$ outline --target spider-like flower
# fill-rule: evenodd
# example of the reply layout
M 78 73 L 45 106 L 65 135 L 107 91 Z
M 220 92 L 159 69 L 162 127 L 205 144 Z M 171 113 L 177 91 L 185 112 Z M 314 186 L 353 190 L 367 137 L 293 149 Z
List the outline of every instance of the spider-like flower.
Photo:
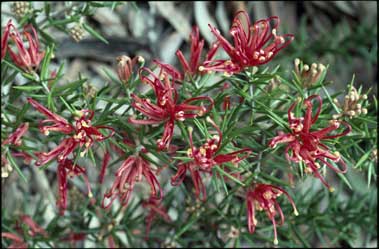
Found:
M 218 135 L 215 135 L 204 144 L 198 148 L 194 147 L 192 134 L 193 130 L 191 126 L 189 129 L 189 133 L 190 147 L 187 152 L 188 157 L 192 159 L 191 161 L 183 163 L 183 162 L 178 165 L 177 173 L 171 178 L 171 184 L 176 186 L 182 183 L 184 179 L 187 170 L 190 172 L 195 189 L 195 194 L 197 198 L 200 198 L 200 191 L 202 195 L 201 201 L 206 199 L 206 189 L 204 185 L 200 174 L 201 172 L 206 173 L 212 175 L 212 168 L 217 165 L 221 165 L 224 163 L 230 162 L 236 164 L 248 157 L 251 152 L 249 148 L 242 149 L 237 151 L 225 154 L 218 154 L 221 146 L 222 140 L 222 132 L 212 119 L 207 116 L 207 120 L 217 131 Z M 245 153 L 242 157 L 238 155 Z
M 260 20 L 251 25 L 248 13 L 244 11 L 239 11 L 234 18 L 230 32 L 234 42 L 234 47 L 221 35 L 219 30 L 209 25 L 211 31 L 216 37 L 221 46 L 231 59 L 227 60 L 211 60 L 205 61 L 203 65 L 198 69 L 201 71 L 221 71 L 228 75 L 242 71 L 246 67 L 257 66 L 267 63 L 274 58 L 277 53 L 288 45 L 294 38 L 293 34 L 277 35 L 277 29 L 279 25 L 279 19 L 276 15 L 269 18 Z
M 30 216 L 26 215 L 21 215 L 20 218 L 20 222 L 16 222 L 15 230 L 20 234 L 24 233 L 23 232 L 23 231 L 20 224 L 21 222 L 26 225 L 28 228 L 27 232 L 29 236 L 34 237 L 38 234 L 39 234 L 46 238 L 48 235 L 46 231 L 46 230 L 41 227 L 36 223 L 33 220 Z M 2 238 L 7 238 L 11 240 L 12 240 L 12 243 L 7 247 L 10 248 L 28 248 L 28 244 L 24 241 L 24 239 L 17 234 L 8 232 L 2 232 L 1 235 Z
M 104 194 L 104 197 L 102 202 L 102 206 L 104 209 L 108 209 L 116 198 L 119 197 L 122 206 L 126 206 L 128 203 L 136 183 L 141 181 L 143 176 L 150 186 L 151 188 L 151 196 L 157 199 L 163 198 L 163 191 L 154 173 L 153 172 L 149 162 L 140 155 L 138 154 L 129 156 L 122 164 L 115 174 L 115 179 L 113 184 L 110 190 Z M 147 149 L 142 148 L 139 153 L 147 153 Z M 110 202 L 105 206 L 105 199 L 110 199 Z
M 172 139 L 175 123 L 177 121 L 183 121 L 186 119 L 201 116 L 210 111 L 213 106 L 214 102 L 210 97 L 204 96 L 196 97 L 185 100 L 180 104 L 178 104 L 178 94 L 167 74 L 164 74 L 163 83 L 149 68 L 142 68 L 140 71 L 140 77 L 141 81 L 150 85 L 154 90 L 156 98 L 156 105 L 149 98 L 140 98 L 134 94 L 130 94 L 134 101 L 131 105 L 143 114 L 148 117 L 148 119 L 140 120 L 129 118 L 130 123 L 145 125 L 158 124 L 164 123 L 164 130 L 162 138 L 157 140 L 157 145 L 160 150 L 168 147 Z M 193 105 L 192 103 L 197 101 L 205 101 L 209 102 L 208 107 Z M 152 78 L 152 79 L 147 76 L 142 75 L 143 70 L 147 71 Z
M 272 139 L 269 143 L 270 147 L 275 148 L 280 143 L 289 143 L 285 149 L 285 153 L 287 160 L 295 162 L 303 161 L 307 167 L 303 170 L 307 173 L 312 173 L 321 180 L 324 185 L 332 192 L 333 190 L 318 171 L 321 167 L 320 163 L 325 165 L 337 173 L 344 173 L 347 171 L 347 167 L 339 152 L 332 153 L 326 145 L 322 143 L 322 140 L 331 139 L 347 135 L 351 131 L 351 127 L 347 122 L 343 121 L 331 120 L 329 126 L 320 130 L 310 131 L 311 126 L 316 122 L 321 111 L 322 103 L 322 98 L 318 95 L 312 95 L 303 101 L 306 108 L 305 116 L 300 118 L 295 118 L 292 112 L 298 102 L 293 103 L 288 110 L 288 121 L 291 131 L 290 133 L 279 132 L 278 136 Z M 346 128 L 341 134 L 328 135 L 329 133 L 338 129 L 342 123 Z M 316 99 L 319 103 L 316 113 L 312 118 L 313 99 Z M 340 169 L 332 165 L 328 160 L 330 160 L 335 163 L 339 163 L 342 169 Z M 292 152 L 290 156 L 290 151 Z
M 45 55 L 44 51 L 40 52 L 40 48 L 39 39 L 36 31 L 32 25 L 26 25 L 23 30 L 23 35 L 28 41 L 28 47 L 26 47 L 23 40 L 21 35 L 12 23 L 9 21 L 4 31 L 1 43 L 2 48 L 1 55 L 2 60 L 3 59 L 8 49 L 11 58 L 15 64 L 26 71 L 31 72 L 35 70 L 39 65 Z M 15 44 L 17 48 L 17 53 L 9 46 L 8 42 L 8 38 L 11 38 Z M 27 31 L 31 29 L 31 33 Z
M 91 110 L 82 110 L 78 112 L 79 117 L 76 117 L 75 125 L 71 125 L 65 118 L 53 113 L 36 101 L 28 97 L 28 102 L 36 109 L 48 118 L 40 122 L 39 130 L 44 134 L 47 135 L 52 131 L 57 131 L 67 135 L 72 135 L 69 137 L 64 139 L 56 148 L 49 152 L 40 152 L 35 154 L 39 157 L 35 165 L 39 166 L 44 165 L 54 158 L 57 158 L 58 162 L 67 158 L 71 152 L 73 152 L 78 146 L 86 148 L 79 154 L 83 157 L 95 141 L 100 142 L 114 135 L 114 129 L 108 126 L 92 126 L 91 121 L 95 113 Z M 110 134 L 106 136 L 99 131 L 102 129 L 111 130 Z M 53 123 L 49 125 L 43 125 L 47 123 Z
M 86 169 L 76 164 L 74 165 L 73 161 L 68 159 L 63 159 L 65 160 L 60 161 L 58 165 L 57 171 L 58 187 L 58 193 L 57 206 L 59 207 L 60 215 L 63 215 L 67 207 L 67 196 L 68 184 L 67 179 L 68 181 L 68 176 L 71 178 L 75 176 L 79 176 L 82 175 L 86 184 L 87 188 L 88 197 L 92 199 L 93 195 L 91 191 L 90 185 L 87 174 L 86 173 Z
M 1 60 L 3 60 L 3 59 L 6 55 L 7 50 L 8 46 L 9 32 L 10 34 L 11 29 L 15 29 L 14 25 L 12 24 L 12 20 L 10 19 L 5 27 L 4 31 L 1 37 Z
M 162 62 L 158 60 L 154 60 L 154 64 L 155 63 L 160 66 L 162 70 L 161 73 L 164 72 L 170 75 L 174 79 L 183 80 L 186 75 L 193 77 L 197 74 L 204 74 L 205 72 L 201 72 L 198 68 L 202 65 L 201 58 L 204 46 L 204 41 L 202 38 L 200 41 L 199 28 L 196 26 L 194 26 L 190 35 L 190 41 L 191 45 L 190 52 L 190 57 L 189 61 L 185 58 L 181 50 L 177 50 L 176 54 L 178 58 L 183 70 L 181 72 L 171 65 Z M 214 42 L 211 46 L 207 54 L 206 53 L 205 61 L 211 60 L 215 55 L 219 47 L 219 42 Z
M 199 68 L 202 64 L 202 62 L 200 61 L 204 45 L 204 39 L 200 39 L 199 32 L 199 28 L 196 26 L 194 26 L 190 35 L 191 48 L 190 49 L 190 59 L 188 62 L 185 58 L 181 50 L 177 50 L 176 54 L 182 66 L 184 73 L 188 74 L 192 76 L 198 73 L 199 73 Z M 210 49 L 206 55 L 205 60 L 207 61 L 212 60 L 212 59 L 216 53 L 219 47 L 219 44 L 220 43 L 216 42 L 212 44 Z
M 22 142 L 21 140 L 22 136 L 26 133 L 29 127 L 29 123 L 25 122 L 27 123 L 22 123 L 16 130 L 16 131 L 9 135 L 9 137 L 2 142 L 2 145 L 4 145 L 8 144 L 16 146 L 20 146 Z
M 146 223 L 146 231 L 145 238 L 146 240 L 149 236 L 150 229 L 153 221 L 156 217 L 158 215 L 162 217 L 166 222 L 170 222 L 171 220 L 170 216 L 167 213 L 167 211 L 163 206 L 160 200 L 153 197 L 150 197 L 148 200 L 143 202 L 142 205 L 145 208 L 150 208 L 149 213 L 146 217 L 145 219 Z
M 247 191 L 246 201 L 247 205 L 248 229 L 250 233 L 254 233 L 257 222 L 255 215 L 255 210 L 260 211 L 265 211 L 268 217 L 272 222 L 274 229 L 274 245 L 278 244 L 277 233 L 276 229 L 277 223 L 275 217 L 279 211 L 280 221 L 279 225 L 283 224 L 285 219 L 282 210 L 280 206 L 276 200 L 280 195 L 284 193 L 287 197 L 291 204 L 294 210 L 294 213 L 297 217 L 298 213 L 294 202 L 287 192 L 280 188 L 272 185 L 264 184 L 257 184 L 254 188 Z

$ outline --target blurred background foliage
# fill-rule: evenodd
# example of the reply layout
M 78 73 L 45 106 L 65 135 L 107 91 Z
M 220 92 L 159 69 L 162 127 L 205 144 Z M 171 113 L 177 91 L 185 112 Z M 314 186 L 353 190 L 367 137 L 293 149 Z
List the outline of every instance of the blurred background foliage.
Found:
M 264 2 L 260 1 L 200 2 L 73 2 L 30 2 L 35 11 L 16 18 L 12 2 L 1 3 L 1 24 L 3 28 L 9 18 L 15 18 L 21 23 L 36 14 L 35 23 L 45 40 L 54 40 L 57 46 L 51 66 L 57 69 L 63 62 L 65 66 L 62 82 L 77 80 L 78 74 L 90 80 L 90 86 L 99 90 L 110 80 L 105 70 L 117 79 L 115 72 L 116 57 L 123 54 L 144 56 L 148 66 L 153 58 L 178 66 L 174 51 L 181 48 L 188 53 L 188 38 L 192 25 L 198 25 L 202 36 L 209 45 L 214 39 L 208 28 L 208 23 L 216 25 L 226 36 L 235 12 L 242 9 L 249 11 L 252 22 L 276 14 L 281 20 L 279 34 L 291 33 L 295 35 L 295 40 L 267 66 L 272 68 L 279 63 L 281 72 L 291 78 L 294 58 L 299 58 L 307 64 L 318 63 L 330 65 L 327 76 L 328 90 L 347 94 L 347 86 L 355 75 L 354 84 L 357 88 L 361 86 L 364 93 L 368 91 L 370 102 L 377 93 L 377 1 L 348 1 Z M 305 211 L 297 219 L 289 218 L 287 227 L 279 228 L 280 234 L 292 239 L 282 240 L 280 246 L 303 247 L 377 247 L 377 188 L 376 165 L 377 159 L 366 153 L 364 157 L 354 159 L 347 175 L 352 189 L 346 188 L 337 195 L 328 193 L 312 179 L 308 179 L 291 191 L 298 193 L 295 202 Z M 176 234 L 159 234 L 158 230 L 152 236 L 167 237 L 162 246 L 173 246 L 173 238 L 193 247 L 202 246 L 228 247 L 233 246 L 249 246 L 250 242 L 257 246 L 272 246 L 271 242 L 257 233 L 252 236 L 242 229 L 238 232 L 244 240 L 242 244 L 230 234 L 234 227 L 245 227 L 245 222 L 234 219 L 236 213 L 245 211 L 225 205 L 223 219 L 207 219 L 212 216 L 219 216 L 220 210 L 207 204 L 206 208 L 196 207 L 203 215 L 176 213 L 183 221 Z M 21 182 L 16 173 L 2 183 L 2 206 L 16 213 L 2 215 L 2 228 L 18 213 L 41 214 L 54 216 L 51 209 L 41 207 L 42 199 L 54 200 L 55 188 L 48 186 L 55 174 L 44 173 L 32 167 L 24 173 L 28 179 L 34 179 L 33 184 Z M 143 223 L 141 215 L 133 216 L 134 205 L 130 204 L 122 221 L 117 221 L 121 228 L 128 230 L 128 244 L 133 246 L 133 237 L 141 234 L 141 226 L 134 228 L 136 224 Z M 166 196 L 165 203 L 173 203 L 173 209 L 181 210 L 181 202 L 174 200 L 175 188 Z M 363 141 L 359 147 L 370 150 L 371 143 Z M 73 190 L 70 197 L 72 203 L 74 198 L 84 198 Z M 226 230 L 217 232 L 207 228 L 218 226 Z M 87 227 L 78 219 L 76 229 Z M 170 226 L 157 219 L 155 226 Z M 16 84 L 25 84 L 25 79 L 17 77 Z M 188 200 L 186 206 L 194 207 L 193 201 Z M 85 246 L 102 245 L 93 241 Z M 375 127 L 369 125 L 370 132 L 377 132 Z M 112 213 L 105 215 L 113 223 Z M 266 229 L 261 229 L 262 233 L 272 228 L 269 224 Z M 280 232 L 283 228 L 288 229 L 288 233 Z M 58 229 L 51 221 L 49 226 Z M 70 207 L 77 210 L 81 207 Z

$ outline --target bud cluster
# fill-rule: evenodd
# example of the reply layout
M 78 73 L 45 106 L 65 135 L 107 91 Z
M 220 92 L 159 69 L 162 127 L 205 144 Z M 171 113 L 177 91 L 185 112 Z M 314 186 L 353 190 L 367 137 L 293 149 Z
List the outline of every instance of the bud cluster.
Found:
M 294 61 L 294 65 L 295 73 L 297 77 L 300 81 L 302 85 L 304 88 L 308 88 L 312 86 L 316 83 L 317 83 L 320 78 L 322 74 L 325 70 L 325 66 L 323 64 L 319 63 L 320 64 L 312 63 L 310 67 L 309 65 L 305 64 L 298 58 L 297 57 Z
M 70 35 L 76 42 L 80 42 L 83 38 L 84 40 L 85 35 L 85 31 L 80 24 L 78 24 L 76 25 L 69 30 Z
M 333 101 L 342 111 L 341 113 L 333 115 L 333 119 L 337 119 L 342 117 L 343 116 L 349 117 L 351 119 L 360 115 L 366 115 L 368 111 L 367 108 L 363 108 L 362 106 L 364 101 L 368 99 L 366 94 L 360 94 L 354 86 L 351 86 L 351 87 L 347 95 L 345 96 L 343 104 L 342 104 L 337 100 L 339 99 L 334 99 Z
M 25 1 L 17 1 L 12 4 L 12 10 L 16 18 L 21 18 L 23 17 L 31 11 L 31 6 L 29 2 Z

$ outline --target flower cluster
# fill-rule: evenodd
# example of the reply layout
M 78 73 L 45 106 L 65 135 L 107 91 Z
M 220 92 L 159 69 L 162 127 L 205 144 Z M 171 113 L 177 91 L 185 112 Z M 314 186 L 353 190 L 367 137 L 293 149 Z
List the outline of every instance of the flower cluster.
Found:
M 248 229 L 250 233 L 253 233 L 257 224 L 257 221 L 255 217 L 255 210 L 260 211 L 265 211 L 269 219 L 272 221 L 274 229 L 274 244 L 278 244 L 277 233 L 276 229 L 277 223 L 275 219 L 278 212 L 280 216 L 280 226 L 284 223 L 285 218 L 281 208 L 276 199 L 284 193 L 287 197 L 291 204 L 294 210 L 294 213 L 297 217 L 298 213 L 294 202 L 287 192 L 280 188 L 272 185 L 264 184 L 257 184 L 252 190 L 248 190 L 246 196 L 248 219 Z
M 115 179 L 111 188 L 104 196 L 102 203 L 102 207 L 106 209 L 110 207 L 114 200 L 119 197 L 120 201 L 123 206 L 126 206 L 128 203 L 136 183 L 141 181 L 143 176 L 151 188 L 151 197 L 155 198 L 159 201 L 163 196 L 163 192 L 161 187 L 155 175 L 152 171 L 152 169 L 149 162 L 140 155 L 147 152 L 146 148 L 142 148 L 139 153 L 139 154 L 130 156 L 125 160 L 115 174 Z M 105 201 L 110 198 L 110 202 L 105 205 Z
M 183 163 L 179 163 L 177 167 L 177 172 L 171 179 L 171 184 L 176 186 L 183 182 L 185 175 L 186 171 L 190 172 L 195 189 L 196 197 L 206 201 L 206 189 L 204 185 L 200 174 L 201 172 L 211 174 L 213 166 L 220 165 L 230 162 L 236 164 L 248 157 L 251 152 L 249 148 L 242 149 L 237 151 L 225 154 L 218 154 L 221 146 L 222 140 L 222 133 L 219 127 L 215 124 L 213 120 L 208 117 L 207 120 L 217 131 L 218 135 L 214 135 L 212 139 L 208 139 L 205 144 L 204 144 L 198 148 L 194 147 L 192 134 L 193 130 L 190 126 L 189 131 L 190 147 L 187 151 L 187 156 L 193 160 Z M 200 193 L 202 194 L 202 198 L 200 198 Z M 244 154 L 244 155 L 239 157 L 240 154 Z
M 28 244 L 25 241 L 19 234 L 23 233 L 20 222 L 17 222 L 15 228 L 18 233 L 18 234 L 7 232 L 2 232 L 1 235 L 2 238 L 7 238 L 11 240 L 12 242 L 9 246 L 8 248 L 28 248 Z M 44 236 L 42 237 L 47 237 L 48 235 L 46 231 L 46 230 L 41 227 L 36 223 L 34 221 L 30 216 L 26 215 L 20 215 L 19 220 L 28 227 L 28 236 L 34 237 L 40 235 Z
M 185 100 L 180 104 L 178 102 L 178 93 L 174 86 L 172 81 L 167 74 L 164 74 L 163 83 L 149 68 L 140 68 L 140 77 L 141 81 L 149 85 L 153 88 L 156 98 L 156 105 L 148 98 L 143 99 L 134 94 L 130 94 L 133 100 L 132 106 L 141 113 L 148 117 L 148 119 L 140 120 L 129 118 L 129 121 L 134 124 L 148 125 L 164 123 L 164 132 L 162 138 L 157 141 L 157 145 L 160 150 L 167 148 L 171 142 L 174 130 L 175 122 L 197 117 L 202 116 L 210 111 L 213 106 L 213 99 L 207 96 L 196 97 Z M 209 104 L 207 108 L 202 105 L 198 106 L 191 103 L 199 101 L 207 101 Z M 147 71 L 152 78 L 143 75 L 143 71 Z
M 68 188 L 67 184 L 68 176 L 71 178 L 75 176 L 83 175 L 83 177 L 87 186 L 88 196 L 90 198 L 94 197 L 93 196 L 88 178 L 86 172 L 85 168 L 73 163 L 73 161 L 68 159 L 63 159 L 65 160 L 59 161 L 59 162 L 57 170 L 58 188 L 58 194 L 57 205 L 59 208 L 61 216 L 62 215 L 63 215 L 67 207 L 67 192 Z
M 94 126 L 90 123 L 94 116 L 94 111 L 85 109 L 78 112 L 76 118 L 75 125 L 70 124 L 65 118 L 53 113 L 36 101 L 31 98 L 28 98 L 28 102 L 36 109 L 48 118 L 40 122 L 40 131 L 45 135 L 49 135 L 50 131 L 57 131 L 70 136 L 66 138 L 54 149 L 48 153 L 42 152 L 37 153 L 38 159 L 36 163 L 37 167 L 43 165 L 56 157 L 58 161 L 62 161 L 65 159 L 78 147 L 86 147 L 79 155 L 84 156 L 86 153 L 95 142 L 103 141 L 113 135 L 115 131 L 112 127 L 106 126 Z M 108 135 L 104 135 L 99 131 L 103 129 L 111 131 Z M 43 125 L 50 122 L 50 125 Z
M 260 20 L 251 25 L 248 14 L 244 11 L 239 11 L 235 17 L 230 32 L 234 42 L 234 47 L 221 35 L 219 30 L 209 25 L 212 33 L 214 34 L 224 51 L 229 55 L 230 59 L 224 60 L 209 60 L 205 61 L 203 66 L 198 70 L 203 71 L 219 71 L 224 72 L 229 75 L 242 71 L 245 67 L 258 66 L 266 63 L 272 60 L 279 51 L 289 45 L 289 44 L 294 38 L 293 34 L 288 34 L 281 36 L 277 34 L 277 29 L 279 25 L 279 19 L 276 15 L 267 19 Z
M 320 130 L 310 131 L 311 126 L 317 121 L 322 107 L 322 98 L 318 95 L 313 95 L 304 100 L 304 104 L 306 108 L 305 116 L 297 119 L 292 112 L 298 102 L 293 103 L 288 111 L 288 121 L 291 132 L 286 134 L 282 132 L 268 143 L 270 147 L 275 148 L 280 143 L 288 143 L 288 144 L 285 150 L 287 160 L 295 162 L 304 162 L 306 166 L 304 169 L 305 173 L 312 173 L 323 182 L 322 183 L 332 191 L 334 190 L 325 180 L 319 171 L 321 167 L 320 163 L 328 167 L 337 173 L 346 173 L 347 167 L 339 152 L 331 152 L 330 149 L 321 141 L 327 139 L 332 139 L 346 135 L 351 131 L 351 127 L 348 123 L 343 121 L 331 120 L 329 126 Z M 347 128 L 340 134 L 328 135 L 330 133 L 338 129 L 341 125 L 341 124 Z M 313 104 L 311 100 L 315 99 L 319 102 L 316 113 L 312 115 Z M 329 160 L 334 163 L 338 163 L 341 165 L 342 169 L 333 166 Z
M 23 31 L 23 35 L 28 41 L 28 47 L 25 46 L 21 35 L 11 21 L 9 21 L 4 31 L 1 41 L 1 58 L 2 60 L 5 56 L 8 49 L 9 54 L 14 63 L 25 71 L 32 72 L 38 67 L 44 56 L 46 52 L 40 52 L 40 46 L 38 36 L 36 31 L 32 25 L 25 26 Z M 16 53 L 8 43 L 9 37 L 14 42 L 17 48 L 18 52 Z M 30 29 L 31 33 L 28 31 Z

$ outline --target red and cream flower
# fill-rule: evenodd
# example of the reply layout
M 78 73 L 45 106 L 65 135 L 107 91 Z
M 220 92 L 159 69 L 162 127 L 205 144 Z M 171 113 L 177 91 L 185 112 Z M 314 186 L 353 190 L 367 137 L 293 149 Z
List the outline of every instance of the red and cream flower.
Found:
M 344 173 L 347 171 L 347 167 L 339 152 L 331 152 L 330 149 L 321 141 L 328 139 L 332 139 L 346 135 L 351 131 L 351 127 L 347 122 L 343 121 L 331 120 L 329 126 L 320 130 L 310 131 L 311 126 L 318 120 L 322 105 L 322 98 L 318 95 L 312 95 L 303 101 L 306 108 L 305 116 L 297 119 L 292 112 L 298 102 L 292 104 L 288 111 L 288 121 L 291 132 L 286 134 L 282 132 L 268 143 L 270 147 L 275 148 L 277 144 L 284 143 L 288 144 L 285 149 L 285 153 L 287 160 L 295 162 L 303 161 L 306 164 L 305 173 L 312 173 L 323 182 L 322 183 L 332 191 L 333 190 L 321 175 L 319 172 L 321 165 L 325 165 L 337 173 Z M 312 116 L 312 111 L 313 105 L 311 100 L 316 99 L 319 103 L 317 110 L 314 116 Z M 346 128 L 341 134 L 327 135 L 338 129 L 342 125 L 346 127 Z M 332 165 L 329 161 L 340 164 L 342 170 Z
M 126 206 L 128 203 L 136 183 L 142 181 L 143 176 L 151 188 L 151 196 L 157 199 L 163 198 L 163 191 L 155 175 L 149 162 L 139 154 L 143 153 L 147 153 L 147 149 L 143 148 L 135 155 L 130 155 L 122 164 L 115 174 L 115 179 L 112 186 L 110 190 L 104 194 L 104 197 L 102 203 L 102 208 L 108 209 L 116 198 L 119 197 L 122 206 Z M 110 202 L 106 205 L 105 203 L 106 199 L 110 199 Z
M 279 225 L 283 225 L 285 218 L 281 208 L 276 199 L 282 194 L 284 193 L 287 197 L 291 204 L 294 210 L 294 213 L 297 217 L 298 213 L 294 202 L 287 192 L 280 188 L 272 185 L 264 184 L 257 184 L 254 188 L 247 191 L 246 199 L 247 207 L 248 229 L 250 233 L 254 233 L 257 224 L 257 220 L 255 216 L 256 211 L 265 211 L 268 217 L 271 221 L 273 225 L 274 229 L 274 245 L 278 244 L 277 233 L 276 227 L 278 223 L 275 218 L 279 212 L 280 220 Z
M 68 177 L 73 178 L 74 176 L 78 176 L 82 175 L 86 184 L 87 188 L 88 197 L 92 199 L 93 195 L 91 191 L 90 185 L 87 174 L 86 173 L 86 169 L 76 164 L 74 165 L 73 161 L 68 159 L 64 159 L 64 160 L 59 161 L 57 170 L 58 188 L 58 195 L 57 204 L 59 208 L 60 214 L 61 215 L 63 215 L 67 207 L 67 201 L 68 181 Z
M 188 62 L 186 58 L 185 58 L 181 50 L 177 50 L 176 54 L 180 62 L 183 69 L 184 73 L 193 76 L 199 73 L 205 73 L 203 72 L 199 72 L 199 68 L 202 64 L 202 62 L 200 61 L 204 45 L 204 39 L 200 40 L 199 29 L 197 26 L 194 26 L 190 35 L 191 48 L 190 49 L 190 58 Z M 205 60 L 206 61 L 212 60 L 212 59 L 215 55 L 219 47 L 219 44 L 220 43 L 216 42 L 212 44 L 210 49 L 206 55 Z
M 22 123 L 13 133 L 8 136 L 8 138 L 3 141 L 2 144 L 3 145 L 10 144 L 8 145 L 20 146 L 22 143 L 21 139 L 23 135 L 27 132 L 29 127 L 29 123 L 25 122 L 27 123 Z
M 207 116 L 207 120 L 217 131 L 218 135 L 214 135 L 212 138 L 207 140 L 203 145 L 198 148 L 194 146 L 192 134 L 193 130 L 191 126 L 189 129 L 189 133 L 190 147 L 187 152 L 188 157 L 192 159 L 191 161 L 184 163 L 180 163 L 178 166 L 177 172 L 171 179 L 171 184 L 176 186 L 182 183 L 184 179 L 187 170 L 190 172 L 195 189 L 196 198 L 200 198 L 200 191 L 202 194 L 202 200 L 206 200 L 206 190 L 204 185 L 200 174 L 201 172 L 205 173 L 212 174 L 212 168 L 217 165 L 221 165 L 225 163 L 230 162 L 236 164 L 248 157 L 251 152 L 249 148 L 242 149 L 237 151 L 225 154 L 219 154 L 220 149 L 222 141 L 222 132 L 212 119 Z
M 56 131 L 70 136 L 62 141 L 56 148 L 49 152 L 40 152 L 35 154 L 39 157 L 35 165 L 39 166 L 44 165 L 56 157 L 59 162 L 65 159 L 78 147 L 86 147 L 79 155 L 83 156 L 95 142 L 100 142 L 114 135 L 114 129 L 108 126 L 94 126 L 91 124 L 94 114 L 93 110 L 82 110 L 78 112 L 78 117 L 76 117 L 75 125 L 70 124 L 65 118 L 53 113 L 36 101 L 28 97 L 28 102 L 35 108 L 48 118 L 40 122 L 39 130 L 45 135 L 49 135 L 50 131 Z M 110 130 L 110 134 L 106 136 L 99 131 L 103 129 Z
M 140 98 L 134 94 L 130 94 L 134 101 L 131 105 L 143 114 L 148 117 L 148 119 L 140 120 L 129 118 L 130 123 L 145 125 L 158 124 L 164 123 L 164 130 L 162 138 L 157 140 L 157 145 L 160 150 L 168 147 L 172 139 L 175 123 L 178 121 L 183 121 L 186 119 L 201 116 L 210 111 L 214 103 L 212 99 L 206 96 L 196 97 L 185 100 L 180 104 L 178 104 L 178 94 L 168 76 L 165 73 L 163 81 L 156 76 L 150 69 L 142 68 L 140 71 L 140 77 L 141 81 L 148 84 L 153 88 L 156 98 L 156 105 L 149 98 Z M 207 108 L 201 105 L 200 106 L 191 104 L 198 101 L 207 101 L 209 104 Z M 143 70 L 147 71 L 152 78 L 142 75 Z
M 40 48 L 39 39 L 36 31 L 31 24 L 25 26 L 23 30 L 23 36 L 28 40 L 28 46 L 25 45 L 21 35 L 12 23 L 9 21 L 4 31 L 3 36 L 1 42 L 2 49 L 1 54 L 1 58 L 4 59 L 7 49 L 11 58 L 15 64 L 26 71 L 31 72 L 35 70 L 39 65 L 45 55 L 44 51 L 40 52 Z M 9 37 L 16 44 L 17 52 L 14 51 L 8 43 Z M 27 31 L 30 30 L 31 32 Z
M 258 66 L 267 63 L 272 60 L 279 51 L 289 45 L 289 44 L 294 38 L 293 34 L 278 35 L 277 31 L 279 24 L 279 18 L 275 16 L 265 19 L 260 20 L 251 25 L 248 13 L 244 11 L 240 11 L 236 15 L 233 21 L 230 33 L 233 38 L 234 46 L 232 45 L 221 35 L 219 30 L 209 25 L 212 33 L 214 34 L 224 51 L 229 55 L 230 59 L 226 60 L 208 60 L 198 69 L 201 71 L 219 71 L 224 72 L 228 75 L 242 71 L 245 67 Z
M 154 197 L 150 197 L 150 198 L 142 203 L 142 206 L 149 209 L 149 212 L 145 219 L 146 223 L 146 231 L 145 238 L 148 239 L 151 226 L 151 225 L 153 221 L 157 216 L 157 215 L 163 218 L 166 222 L 170 222 L 171 220 L 170 216 L 167 214 L 167 210 L 162 206 L 161 200 L 157 199 Z
M 23 231 L 21 227 L 20 223 L 25 224 L 28 228 L 27 232 L 29 236 L 34 237 L 38 234 L 42 235 L 43 237 L 47 237 L 48 235 L 45 229 L 44 229 L 35 222 L 34 221 L 30 216 L 26 215 L 21 215 L 20 218 L 20 222 L 17 221 L 16 224 L 15 229 L 19 234 L 23 234 Z M 1 235 L 2 238 L 7 238 L 11 240 L 13 242 L 7 247 L 10 248 L 28 248 L 28 244 L 24 240 L 24 238 L 23 238 L 17 234 L 8 232 L 2 232 Z

